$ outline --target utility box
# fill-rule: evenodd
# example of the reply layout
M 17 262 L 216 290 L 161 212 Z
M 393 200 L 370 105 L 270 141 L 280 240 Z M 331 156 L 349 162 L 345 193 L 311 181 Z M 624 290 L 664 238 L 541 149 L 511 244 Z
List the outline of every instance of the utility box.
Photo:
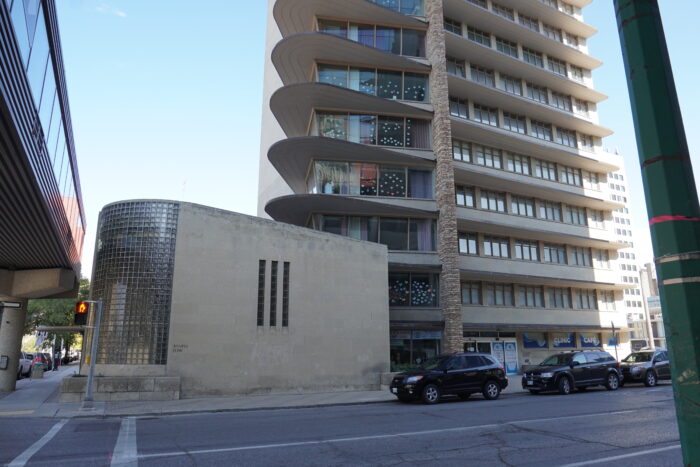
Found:
M 32 379 L 39 379 L 43 378 L 44 374 L 44 367 L 43 363 L 34 363 L 32 367 L 31 376 Z

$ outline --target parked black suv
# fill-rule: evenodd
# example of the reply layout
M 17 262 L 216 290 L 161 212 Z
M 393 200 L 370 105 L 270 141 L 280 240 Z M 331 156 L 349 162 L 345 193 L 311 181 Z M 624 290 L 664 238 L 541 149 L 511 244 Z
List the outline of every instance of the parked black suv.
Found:
M 420 398 L 425 404 L 434 404 L 440 401 L 442 395 L 457 395 L 463 399 L 467 399 L 471 394 L 481 392 L 485 398 L 490 400 L 498 398 L 501 391 L 509 384 L 503 367 L 491 354 L 469 353 L 439 356 L 426 361 L 417 369 L 398 374 L 394 377 L 390 386 L 390 390 L 401 402 L 409 402 Z
M 620 367 L 623 377 L 620 385 L 636 382 L 642 382 L 648 387 L 655 386 L 659 380 L 671 380 L 670 366 L 668 358 L 668 352 L 664 349 L 657 349 L 655 350 L 644 350 L 632 353 L 622 360 Z
M 576 351 L 552 355 L 537 366 L 529 367 L 525 369 L 522 380 L 522 387 L 533 393 L 537 393 L 545 391 L 557 391 L 561 394 L 567 395 L 575 388 L 582 390 L 590 386 L 603 385 L 609 390 L 615 390 L 619 388 L 621 379 L 620 374 L 619 363 L 606 351 Z

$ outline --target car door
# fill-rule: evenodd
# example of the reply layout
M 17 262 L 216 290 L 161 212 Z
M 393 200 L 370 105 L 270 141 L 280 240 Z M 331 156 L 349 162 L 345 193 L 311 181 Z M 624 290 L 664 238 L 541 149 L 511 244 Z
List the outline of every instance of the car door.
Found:
M 590 380 L 596 382 L 602 382 L 606 379 L 608 370 L 611 365 L 607 363 L 608 357 L 605 352 L 590 352 L 586 354 L 588 365 L 588 371 L 590 376 Z
M 485 363 L 483 357 L 475 355 L 464 356 L 466 369 L 465 374 L 465 387 L 468 391 L 475 392 L 480 391 L 486 377 L 486 373 L 484 370 Z
M 660 351 L 655 354 L 653 361 L 656 371 L 659 379 L 671 379 L 670 364 L 668 357 L 668 353 L 665 351 Z
M 464 387 L 464 374 L 465 370 L 463 357 L 459 356 L 454 356 L 447 361 L 445 367 L 445 373 L 442 381 L 442 385 L 441 389 L 443 393 L 453 393 L 460 392 Z
M 570 371 L 574 378 L 574 385 L 587 384 L 591 379 L 589 364 L 585 354 L 581 353 L 576 353 L 572 358 L 572 367 Z

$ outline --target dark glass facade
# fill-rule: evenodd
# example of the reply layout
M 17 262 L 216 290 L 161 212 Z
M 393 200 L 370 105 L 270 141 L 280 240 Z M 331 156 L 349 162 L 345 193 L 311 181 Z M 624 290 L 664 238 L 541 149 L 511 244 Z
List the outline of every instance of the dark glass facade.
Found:
M 116 203 L 105 207 L 100 214 L 97 236 L 91 294 L 93 299 L 102 299 L 104 303 L 97 363 L 102 364 L 161 365 L 167 363 L 167 355 L 175 248 L 179 206 L 175 203 L 155 201 L 131 201 Z

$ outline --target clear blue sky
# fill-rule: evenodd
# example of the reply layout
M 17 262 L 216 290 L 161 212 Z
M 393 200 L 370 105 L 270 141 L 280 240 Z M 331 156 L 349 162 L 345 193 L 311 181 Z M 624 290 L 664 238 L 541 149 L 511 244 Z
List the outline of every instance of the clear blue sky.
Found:
M 159 198 L 183 200 L 250 214 L 256 213 L 264 45 L 267 1 L 211 0 L 203 3 L 181 0 L 61 0 L 57 2 L 76 146 L 88 223 L 84 255 L 83 275 L 91 275 L 95 230 L 100 208 L 111 201 L 135 198 Z M 617 132 L 605 140 L 606 147 L 618 148 L 625 157 L 632 191 L 635 234 L 643 259 L 652 259 L 632 120 L 613 9 L 612 0 L 596 0 L 584 10 L 586 21 L 600 30 L 589 44 L 591 53 L 606 63 L 594 73 L 596 87 L 611 97 L 600 106 L 601 123 Z M 696 0 L 660 0 L 671 56 L 697 178 L 700 182 L 700 117 L 691 111 L 700 107 L 694 81 L 700 73 L 693 36 L 700 7 Z

